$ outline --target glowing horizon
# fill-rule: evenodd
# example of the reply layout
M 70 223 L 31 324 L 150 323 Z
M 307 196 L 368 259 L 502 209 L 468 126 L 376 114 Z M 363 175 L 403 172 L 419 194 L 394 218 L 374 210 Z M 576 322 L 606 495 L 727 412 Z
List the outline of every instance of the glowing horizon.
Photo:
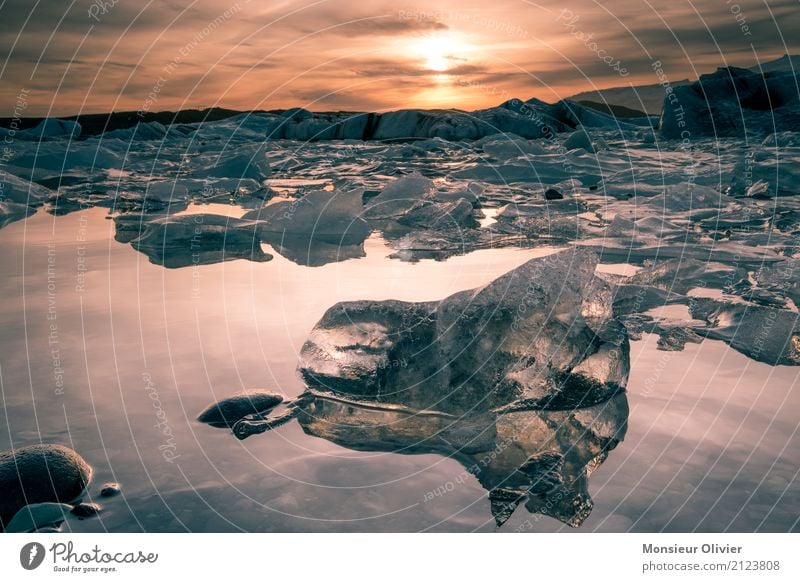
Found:
M 400 7 L 395 3 L 321 0 L 307 3 L 286 0 L 266 6 L 250 1 L 199 0 L 185 5 L 148 3 L 143 7 L 115 0 L 77 0 L 71 8 L 12 0 L 0 7 L 0 28 L 10 41 L 3 55 L 0 88 L 8 117 L 21 90 L 27 93 L 26 117 L 141 110 L 161 111 L 213 107 L 243 110 L 303 107 L 313 110 L 377 111 L 416 107 L 449 107 L 469 110 L 493 106 L 511 97 L 536 98 L 552 102 L 582 91 L 659 82 L 650 64 L 660 59 L 672 81 L 691 78 L 725 65 L 749 66 L 792 52 L 780 42 L 779 29 L 800 29 L 800 12 L 790 0 L 778 0 L 767 9 L 757 2 L 742 2 L 739 19 L 725 5 L 707 0 L 658 8 L 648 4 L 614 0 L 602 7 L 588 0 L 563 5 L 554 1 L 498 0 L 489 6 L 476 0 L 439 2 L 435 11 L 414 0 Z

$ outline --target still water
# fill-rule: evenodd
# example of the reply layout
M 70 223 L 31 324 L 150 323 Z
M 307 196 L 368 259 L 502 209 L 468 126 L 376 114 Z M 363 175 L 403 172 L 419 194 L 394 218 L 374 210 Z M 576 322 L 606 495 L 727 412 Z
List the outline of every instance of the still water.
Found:
M 72 531 L 787 531 L 800 529 L 800 440 L 795 414 L 800 404 L 797 369 L 757 363 L 713 340 L 687 345 L 683 352 L 658 352 L 654 335 L 632 343 L 631 373 L 627 395 L 615 398 L 612 406 L 590 411 L 625 437 L 587 481 L 595 507 L 577 530 L 520 506 L 498 530 L 485 484 L 464 469 L 468 464 L 457 451 L 392 446 L 373 435 L 329 435 L 296 421 L 244 441 L 194 420 L 206 405 L 245 389 L 266 388 L 294 397 L 305 389 L 296 372 L 298 352 L 316 321 L 337 301 L 364 299 L 435 300 L 485 283 L 552 248 L 484 250 L 438 262 L 427 259 L 413 264 L 387 258 L 393 252 L 377 237 L 366 240 L 366 256 L 315 267 L 297 265 L 264 246 L 275 259 L 261 263 L 240 260 L 171 270 L 153 264 L 129 245 L 114 241 L 114 224 L 103 209 L 96 208 L 59 217 L 41 213 L 0 230 L 3 299 L 0 303 L 0 380 L 4 407 L 0 416 L 0 451 L 40 442 L 66 444 L 80 453 L 96 470 L 87 494 L 96 498 L 103 482 L 120 482 L 124 495 L 102 501 L 100 517 L 66 523 Z M 550 419 L 535 415 L 513 429 L 523 442 L 544 438 L 536 427 Z M 581 452 L 589 446 L 577 437 L 559 434 L 563 447 Z M 626 266 L 602 265 L 604 271 L 625 272 Z M 427 420 L 412 430 L 428 431 Z

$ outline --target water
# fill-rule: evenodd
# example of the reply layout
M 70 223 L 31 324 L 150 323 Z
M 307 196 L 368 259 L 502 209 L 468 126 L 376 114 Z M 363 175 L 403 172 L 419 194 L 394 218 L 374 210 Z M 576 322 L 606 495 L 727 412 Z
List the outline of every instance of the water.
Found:
M 386 258 L 393 252 L 377 234 L 365 241 L 366 256 L 317 267 L 299 266 L 264 246 L 275 258 L 267 263 L 239 261 L 164 270 L 130 247 L 114 241 L 114 225 L 104 209 L 96 208 L 58 217 L 40 213 L 0 230 L 2 285 L 0 359 L 3 405 L 0 451 L 40 442 L 60 442 L 75 448 L 95 469 L 88 496 L 97 496 L 102 482 L 121 482 L 124 495 L 106 500 L 100 517 L 67 522 L 72 531 L 495 531 L 488 493 L 452 454 L 399 454 L 364 442 L 359 451 L 307 434 L 296 421 L 243 441 L 193 420 L 206 405 L 243 389 L 270 388 L 294 397 L 305 389 L 296 373 L 297 355 L 313 324 L 336 301 L 360 299 L 434 300 L 484 283 L 553 248 L 484 250 L 438 262 L 430 260 L 408 263 Z M 800 404 L 796 368 L 757 363 L 716 341 L 688 344 L 683 352 L 657 352 L 655 335 L 632 343 L 626 437 L 589 479 L 595 507 L 578 531 L 797 531 L 800 446 L 795 412 Z M 561 522 L 518 508 L 500 532 L 571 530 Z M 603 265 L 605 272 L 626 272 L 626 267 Z M 190 206 L 189 212 L 210 211 L 209 207 Z

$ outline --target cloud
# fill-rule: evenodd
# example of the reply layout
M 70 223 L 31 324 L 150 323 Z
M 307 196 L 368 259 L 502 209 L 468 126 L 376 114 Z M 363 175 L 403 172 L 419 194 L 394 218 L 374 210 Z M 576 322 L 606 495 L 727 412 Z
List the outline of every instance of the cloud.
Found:
M 392 16 L 379 16 L 347 22 L 335 28 L 333 32 L 345 36 L 382 36 L 405 35 L 413 33 L 420 33 L 449 30 L 449 26 L 436 20 L 414 20 L 410 19 L 402 20 Z
M 213 103 L 238 109 L 290 107 L 300 101 L 358 110 L 434 104 L 473 109 L 495 104 L 501 94 L 552 100 L 584 90 L 656 81 L 650 65 L 653 59 L 661 60 L 672 80 L 694 77 L 726 63 L 747 66 L 783 55 L 800 25 L 800 13 L 794 0 L 736 0 L 737 9 L 719 0 L 696 0 L 658 5 L 627 0 L 575 0 L 568 5 L 580 28 L 632 73 L 624 80 L 564 26 L 561 11 L 566 9 L 563 0 L 439 0 L 434 7 L 420 0 L 356 2 L 352 0 L 274 0 L 268 3 L 242 0 L 165 0 L 119 1 L 94 20 L 87 13 L 94 0 L 67 2 L 8 0 L 0 4 L 0 33 L 6 41 L 0 47 L 0 102 L 8 108 L 23 87 L 32 90 L 28 113 L 64 115 L 82 110 L 136 109 L 169 63 L 190 44 L 192 48 L 170 72 L 158 106 L 168 108 Z M 418 49 L 422 36 L 456 37 L 466 49 L 437 57 L 448 64 L 446 71 L 430 71 Z M 745 35 L 741 24 L 746 23 L 751 35 Z M 207 35 L 201 31 L 218 22 Z
M 478 74 L 483 74 L 489 71 L 484 66 L 480 65 L 461 62 L 443 71 L 434 70 L 418 65 L 417 61 L 407 60 L 367 59 L 357 63 L 351 71 L 357 76 L 364 77 L 420 77 L 443 76 L 458 76 Z M 449 57 L 450 62 L 458 62 L 464 59 Z

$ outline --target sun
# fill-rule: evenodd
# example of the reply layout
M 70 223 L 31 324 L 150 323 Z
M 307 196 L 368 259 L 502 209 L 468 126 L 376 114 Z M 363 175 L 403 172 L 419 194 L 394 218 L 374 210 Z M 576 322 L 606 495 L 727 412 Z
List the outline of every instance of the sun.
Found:
M 425 69 L 439 73 L 447 72 L 460 60 L 464 60 L 465 56 L 470 50 L 468 45 L 455 35 L 451 34 L 441 34 L 421 37 L 413 41 L 411 45 L 411 51 L 415 58 L 420 58 Z

